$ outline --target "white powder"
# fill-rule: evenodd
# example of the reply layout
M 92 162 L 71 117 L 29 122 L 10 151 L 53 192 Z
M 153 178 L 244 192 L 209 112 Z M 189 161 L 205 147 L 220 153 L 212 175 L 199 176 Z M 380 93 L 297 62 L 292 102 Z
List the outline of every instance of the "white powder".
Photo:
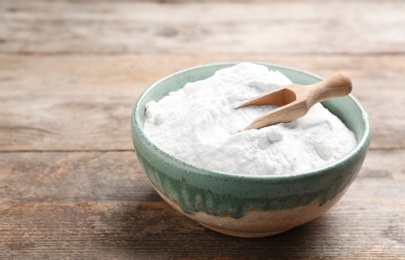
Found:
M 235 107 L 248 99 L 283 86 L 291 84 L 290 80 L 278 71 L 269 71 L 265 66 L 249 63 L 241 63 L 235 66 L 217 71 L 214 76 L 208 79 L 187 84 L 181 89 L 171 93 L 157 102 L 151 101 L 146 106 L 146 117 L 144 125 L 144 132 L 155 145 L 169 154 L 191 164 L 209 169 L 233 173 L 252 174 L 256 175 L 297 173 L 324 165 L 341 158 L 352 150 L 356 144 L 356 140 L 353 134 L 343 123 L 320 104 L 313 106 L 306 116 L 288 123 L 283 123 L 256 130 L 241 131 L 257 117 L 275 108 L 274 106 L 254 106 L 237 109 Z

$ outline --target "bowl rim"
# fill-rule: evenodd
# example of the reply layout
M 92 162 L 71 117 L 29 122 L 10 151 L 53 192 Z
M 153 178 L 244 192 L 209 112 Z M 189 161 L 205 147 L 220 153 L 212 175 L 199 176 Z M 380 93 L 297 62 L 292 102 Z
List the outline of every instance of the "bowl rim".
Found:
M 367 150 L 371 140 L 371 129 L 368 114 L 357 99 L 351 94 L 346 96 L 359 110 L 361 113 L 361 117 L 365 127 L 361 139 L 357 141 L 356 147 L 347 154 L 339 159 L 325 165 L 304 171 L 273 175 L 271 174 L 259 174 L 233 173 L 206 168 L 186 162 L 166 152 L 155 145 L 146 135 L 140 125 L 138 118 L 138 111 L 141 111 L 140 106 L 141 102 L 154 87 L 166 80 L 195 70 L 199 70 L 208 67 L 222 67 L 224 68 L 244 62 L 250 62 L 256 64 L 293 71 L 299 74 L 304 74 L 318 80 L 322 80 L 322 77 L 310 72 L 300 69 L 273 63 L 248 61 L 222 62 L 210 63 L 191 67 L 176 71 L 175 72 L 165 76 L 149 85 L 141 94 L 133 107 L 131 119 L 132 129 L 132 136 L 135 129 L 137 131 L 149 146 L 153 147 L 158 153 L 166 158 L 174 161 L 179 164 L 184 165 L 193 169 L 200 174 L 205 174 L 217 177 L 220 176 L 256 181 L 277 180 L 306 177 L 319 175 L 331 169 L 339 167 L 339 165 L 346 161 L 350 161 L 355 155 L 361 153 L 365 149 Z

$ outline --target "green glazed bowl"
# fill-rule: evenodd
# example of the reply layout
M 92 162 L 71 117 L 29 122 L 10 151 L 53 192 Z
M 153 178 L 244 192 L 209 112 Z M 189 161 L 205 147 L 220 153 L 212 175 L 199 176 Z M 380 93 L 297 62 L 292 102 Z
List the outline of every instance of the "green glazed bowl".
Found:
M 356 99 L 351 95 L 341 98 L 336 98 L 323 102 L 324 106 L 341 119 L 354 133 L 357 140 L 357 146 L 348 154 L 339 160 L 320 168 L 300 173 L 274 176 L 270 175 L 266 176 L 245 173 L 235 174 L 210 170 L 188 164 L 170 155 L 156 147 L 146 136 L 143 131 L 143 127 L 145 112 L 145 104 L 152 100 L 159 100 L 170 92 L 182 88 L 186 83 L 208 78 L 214 74 L 217 70 L 235 65 L 237 63 L 217 63 L 191 68 L 173 74 L 159 80 L 146 89 L 140 97 L 133 110 L 131 124 L 133 142 L 138 159 L 150 180 L 153 187 L 166 202 L 188 217 L 211 229 L 224 234 L 241 237 L 263 237 L 280 233 L 306 223 L 318 217 L 330 208 L 340 199 L 357 176 L 366 155 L 371 137 L 370 127 L 367 114 Z M 274 70 L 278 70 L 288 77 L 292 82 L 300 84 L 310 84 L 323 80 L 319 76 L 303 71 L 283 66 L 265 63 L 258 63 Z

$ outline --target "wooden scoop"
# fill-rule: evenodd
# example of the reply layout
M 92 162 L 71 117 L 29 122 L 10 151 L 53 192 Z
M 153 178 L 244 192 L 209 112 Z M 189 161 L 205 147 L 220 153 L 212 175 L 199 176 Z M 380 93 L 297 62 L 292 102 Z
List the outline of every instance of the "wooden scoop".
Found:
M 348 95 L 352 89 L 352 84 L 350 78 L 346 75 L 342 73 L 337 73 L 317 83 L 310 85 L 305 85 L 291 84 L 281 88 L 273 92 L 267 93 L 251 99 L 237 108 L 239 108 L 254 105 L 274 105 L 279 107 L 257 118 L 246 128 L 243 130 L 257 129 L 283 122 L 288 122 L 298 118 L 304 116 L 314 104 L 327 99 Z

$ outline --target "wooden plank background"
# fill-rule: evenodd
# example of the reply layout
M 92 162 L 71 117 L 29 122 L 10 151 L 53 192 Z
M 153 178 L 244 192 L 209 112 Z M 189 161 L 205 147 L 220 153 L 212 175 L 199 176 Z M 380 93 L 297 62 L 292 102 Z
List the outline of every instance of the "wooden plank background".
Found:
M 405 259 L 405 117 L 405 27 L 405 1 L 319 1 L 315 0 L 277 1 L 151 1 L 57 0 L 24 1 L 1 0 L 0 8 L 0 258 L 11 259 L 253 259 L 275 258 Z M 132 108 L 138 96 L 149 84 L 163 76 L 186 67 L 221 61 L 263 61 L 297 67 L 324 76 L 339 70 L 347 72 L 354 81 L 354 94 L 369 113 L 373 134 L 370 150 L 359 176 L 341 202 L 317 220 L 278 236 L 260 239 L 243 239 L 224 236 L 208 230 L 177 213 L 161 200 L 151 187 L 133 152 L 129 123 Z

